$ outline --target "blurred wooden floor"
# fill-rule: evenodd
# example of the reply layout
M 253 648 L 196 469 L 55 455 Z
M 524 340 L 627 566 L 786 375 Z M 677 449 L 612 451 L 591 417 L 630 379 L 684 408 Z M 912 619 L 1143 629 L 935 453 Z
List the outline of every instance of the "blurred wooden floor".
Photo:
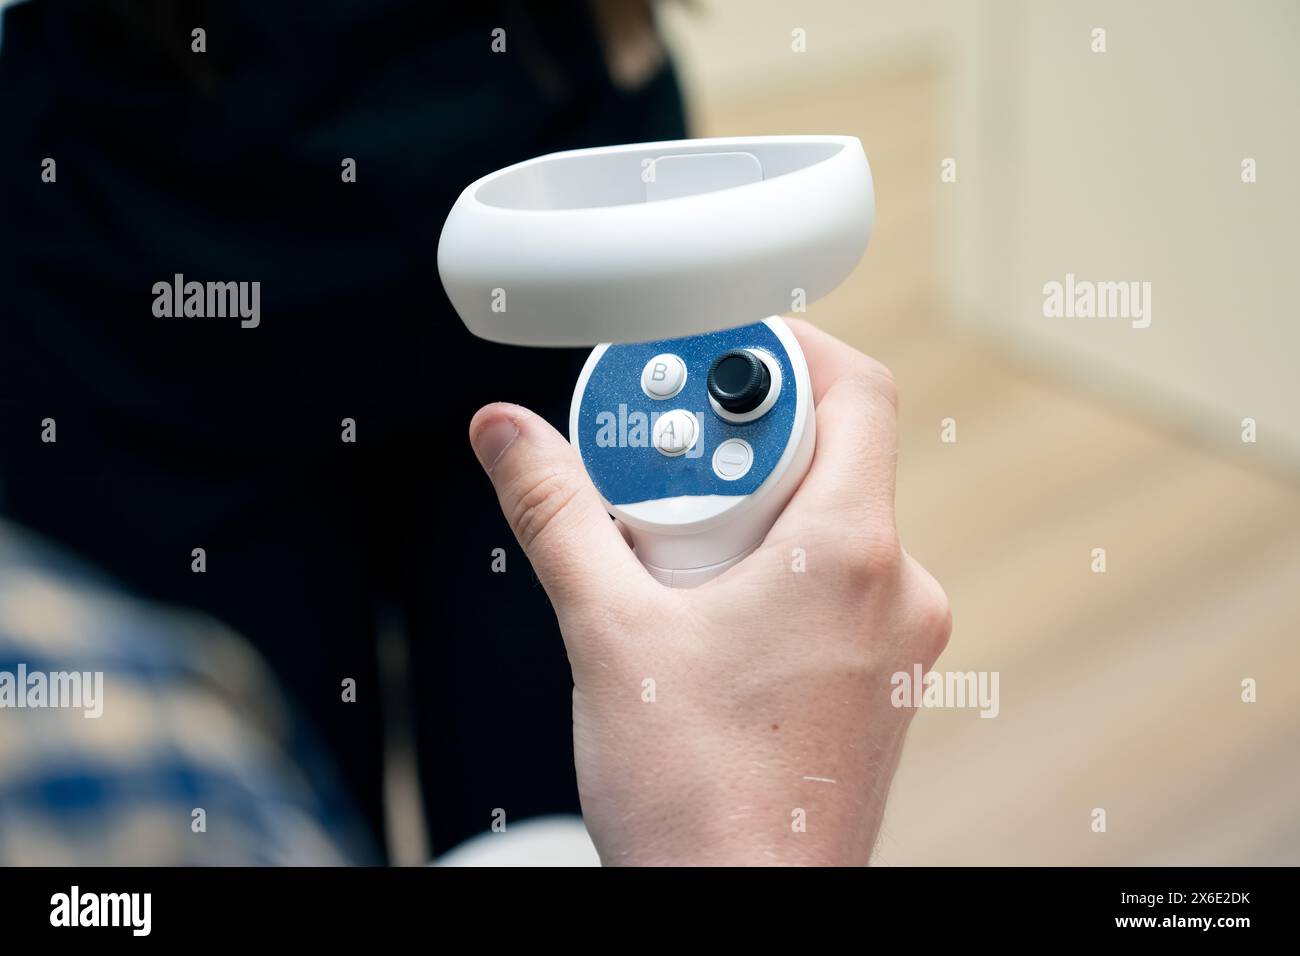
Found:
M 1297 864 L 1300 846 L 1300 477 L 1261 466 L 1256 446 L 1214 451 L 1165 426 L 1141 394 L 1100 396 L 1067 388 L 1047 363 L 1008 359 L 976 330 L 946 314 L 936 269 L 949 202 L 939 178 L 942 79 L 938 70 L 921 67 L 895 75 L 843 78 L 819 97 L 696 100 L 695 135 L 834 132 L 860 135 L 871 159 L 879 198 L 877 227 L 865 263 L 843 289 L 811 307 L 808 318 L 889 364 L 901 384 L 898 520 L 904 543 L 945 585 L 954 609 L 955 632 L 939 669 L 1000 671 L 1001 712 L 994 720 L 971 711 L 922 711 L 914 722 L 883 829 L 876 864 Z M 1241 702 L 1241 680 L 1258 681 L 1258 703 Z M 956 419 L 957 443 L 940 442 L 940 422 Z M 1093 574 L 1091 552 L 1105 547 L 1108 571 Z M 1091 811 L 1107 811 L 1107 833 L 1093 833 Z

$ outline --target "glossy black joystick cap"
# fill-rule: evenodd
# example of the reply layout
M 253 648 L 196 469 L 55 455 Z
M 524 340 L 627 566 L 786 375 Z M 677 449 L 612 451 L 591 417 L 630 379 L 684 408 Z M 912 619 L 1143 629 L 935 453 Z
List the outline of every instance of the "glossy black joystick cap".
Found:
M 724 353 L 714 360 L 708 372 L 707 385 L 710 396 L 726 411 L 737 414 L 747 413 L 758 407 L 767 395 L 771 387 L 771 376 L 766 364 L 753 353 L 744 349 L 735 349 Z

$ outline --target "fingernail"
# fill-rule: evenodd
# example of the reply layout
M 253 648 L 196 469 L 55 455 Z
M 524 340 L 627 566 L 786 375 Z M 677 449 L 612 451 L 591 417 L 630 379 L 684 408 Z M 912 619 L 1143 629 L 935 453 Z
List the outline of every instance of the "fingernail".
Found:
M 503 417 L 480 429 L 475 436 L 473 442 L 474 450 L 483 468 L 490 475 L 500 458 L 519 434 L 519 429 L 511 419 Z

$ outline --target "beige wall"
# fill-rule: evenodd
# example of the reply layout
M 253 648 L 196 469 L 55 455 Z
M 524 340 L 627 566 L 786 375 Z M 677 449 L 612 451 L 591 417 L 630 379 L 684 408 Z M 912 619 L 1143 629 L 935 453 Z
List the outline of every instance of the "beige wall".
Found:
M 1300 308 L 1291 290 L 1300 202 L 1300 6 L 1290 0 L 1166 0 L 1084 3 L 1007 0 L 830 1 L 794 4 L 772 0 L 706 0 L 664 6 L 662 19 L 703 125 L 733 132 L 781 132 L 773 126 L 743 131 L 728 121 L 739 112 L 761 122 L 763 100 L 773 101 L 775 116 L 802 97 L 814 116 L 827 96 L 849 101 L 874 82 L 921 63 L 934 64 L 943 77 L 943 94 L 930 115 L 937 154 L 918 155 L 938 185 L 940 160 L 954 157 L 958 176 L 938 203 L 939 230 L 927 262 L 936 296 L 948 303 L 951 320 L 974 325 L 1020 359 L 1223 448 L 1239 443 L 1242 418 L 1258 420 L 1260 458 L 1300 471 L 1300 377 L 1291 368 L 1300 358 Z M 1122 319 L 1044 318 L 1043 285 L 1071 274 L 1087 280 L 1151 282 L 1151 327 L 1138 330 Z M 891 118 L 865 115 L 855 132 L 873 157 L 888 149 Z M 1257 159 L 1258 183 L 1241 183 L 1241 160 Z M 1091 53 L 1091 30 L 1106 29 L 1107 53 Z M 882 215 L 894 199 L 887 182 L 877 184 Z M 791 51 L 791 32 L 805 30 L 807 53 Z
M 1284 0 L 1232 4 L 1202 0 L 1161 0 L 1141 3 L 992 3 L 963 82 L 957 85 L 960 208 L 956 232 L 955 315 L 1003 335 L 1007 346 L 1060 365 L 1061 372 L 1120 401 L 1173 417 L 1218 445 L 1239 445 L 1241 418 L 1258 420 L 1260 454 L 1300 468 L 1300 306 L 1291 285 L 1300 251 L 1296 225 L 1300 209 L 1300 5 Z M 1044 318 L 1042 285 L 1069 274 L 1088 279 L 1150 281 L 1153 305 L 1150 328 L 1137 329 L 1119 319 Z M 1088 44 L 1093 27 L 1106 28 L 1107 52 L 1093 54 Z M 1257 161 L 1258 182 L 1243 184 L 1240 165 L 1247 156 Z
M 905 0 L 883 3 L 860 0 L 815 0 L 801 3 L 788 0 L 697 0 L 662 4 L 660 22 L 672 44 L 693 93 L 709 102 L 767 92 L 778 97 L 800 89 L 815 89 L 828 80 L 851 78 L 865 67 L 877 70 L 905 65 L 958 42 L 967 15 L 961 0 Z M 806 53 L 796 56 L 791 49 L 794 29 L 804 30 Z

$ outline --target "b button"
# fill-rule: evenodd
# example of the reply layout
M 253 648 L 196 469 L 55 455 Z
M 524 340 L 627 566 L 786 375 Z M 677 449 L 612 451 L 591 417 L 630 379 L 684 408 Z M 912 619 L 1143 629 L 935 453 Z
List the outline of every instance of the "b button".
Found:
M 684 386 L 687 375 L 685 363 L 680 357 L 670 353 L 655 355 L 644 367 L 641 377 L 641 385 L 644 392 L 651 398 L 657 400 L 666 400 L 678 394 Z

